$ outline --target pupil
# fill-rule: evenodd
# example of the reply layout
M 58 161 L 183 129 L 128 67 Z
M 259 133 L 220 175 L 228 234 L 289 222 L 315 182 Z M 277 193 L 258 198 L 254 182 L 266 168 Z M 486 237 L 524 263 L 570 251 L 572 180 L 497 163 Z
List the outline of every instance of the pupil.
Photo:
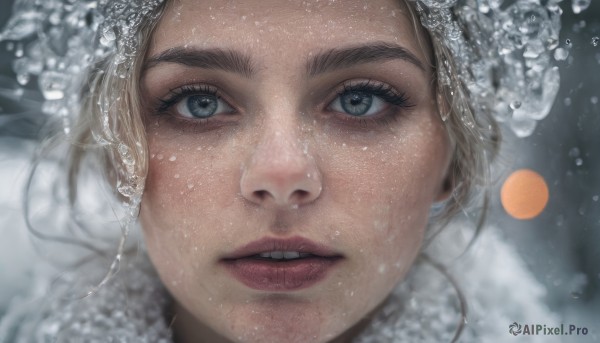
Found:
M 218 106 L 217 98 L 212 95 L 199 95 L 195 96 L 189 96 L 187 103 L 188 109 L 193 116 L 202 118 L 206 118 L 211 116 L 215 114 Z
M 362 103 L 363 102 L 363 98 L 360 96 L 355 94 L 355 95 L 352 96 L 351 101 L 351 105 L 356 106 Z
M 360 92 L 349 92 L 342 95 L 341 98 L 341 103 L 342 107 L 348 114 L 356 116 L 361 116 L 367 113 L 371 107 L 373 101 L 373 97 L 371 94 Z

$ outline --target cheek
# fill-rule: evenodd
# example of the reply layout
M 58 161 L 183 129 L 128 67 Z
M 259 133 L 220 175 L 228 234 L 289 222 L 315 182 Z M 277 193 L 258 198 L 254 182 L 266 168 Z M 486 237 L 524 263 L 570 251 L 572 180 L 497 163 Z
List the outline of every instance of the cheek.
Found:
M 218 137 L 214 140 L 209 137 L 199 138 L 184 134 L 179 135 L 175 133 L 166 134 L 162 132 L 155 134 L 150 130 L 148 143 L 150 155 L 148 176 L 147 178 L 143 204 L 154 211 L 161 212 L 161 216 L 167 219 L 176 219 L 180 221 L 192 220 L 200 217 L 204 220 L 209 220 L 215 216 L 209 214 L 230 206 L 233 200 L 232 195 L 237 193 L 240 186 L 232 182 L 239 170 L 239 166 L 235 166 L 236 157 L 231 154 L 224 154 L 222 149 L 218 147 Z M 190 217 L 190 213 L 197 214 Z
M 365 264 L 356 270 L 368 271 L 365 277 L 375 277 L 382 287 L 388 287 L 403 276 L 410 267 L 420 248 L 428 217 L 430 207 L 443 180 L 445 167 L 448 159 L 443 131 L 434 124 L 424 123 L 421 127 L 413 128 L 388 137 L 375 144 L 347 144 L 336 142 L 329 144 L 330 150 L 327 154 L 329 162 L 324 164 L 329 169 L 323 173 L 327 176 L 325 183 L 331 203 L 336 204 L 342 215 L 334 221 L 345 239 L 352 241 L 354 245 L 360 247 L 358 253 L 362 255 Z
M 220 154 L 209 144 L 190 140 L 183 136 L 175 137 L 168 135 L 153 135 L 150 130 L 148 143 L 150 156 L 147 180 L 141 205 L 140 218 L 149 254 L 155 265 L 164 278 L 179 283 L 185 283 L 185 278 L 193 276 L 201 266 L 201 261 L 205 260 L 204 256 L 212 254 L 214 247 L 210 242 L 226 241 L 231 230 L 227 230 L 224 213 L 232 204 L 237 185 L 229 182 L 238 168 L 229 167 L 231 160 L 226 155 Z M 182 265 L 188 266 L 185 270 Z

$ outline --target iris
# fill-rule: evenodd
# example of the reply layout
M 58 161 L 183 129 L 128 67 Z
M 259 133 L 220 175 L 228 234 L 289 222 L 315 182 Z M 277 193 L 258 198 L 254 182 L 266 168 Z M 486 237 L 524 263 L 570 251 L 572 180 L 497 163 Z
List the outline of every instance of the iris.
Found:
M 195 95 L 187 97 L 186 105 L 189 112 L 192 116 L 200 118 L 206 118 L 210 117 L 214 115 L 218 107 L 218 100 L 216 96 L 212 95 L 203 94 L 201 95 Z
M 373 101 L 373 95 L 366 93 L 353 91 L 355 92 L 346 92 L 340 96 L 341 105 L 344 111 L 351 115 L 356 116 L 361 116 L 366 114 L 370 109 L 372 105 Z

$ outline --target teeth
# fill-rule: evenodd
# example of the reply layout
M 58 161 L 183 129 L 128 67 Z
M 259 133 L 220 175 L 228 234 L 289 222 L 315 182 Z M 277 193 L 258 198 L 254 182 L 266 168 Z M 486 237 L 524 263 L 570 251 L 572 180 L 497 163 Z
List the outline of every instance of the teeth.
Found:
M 271 251 L 270 257 L 274 259 L 283 259 L 284 257 L 284 252 L 278 251 L 273 251 L 272 253 Z
M 310 256 L 312 254 L 306 253 L 301 253 L 294 251 L 272 251 L 270 252 L 263 252 L 258 255 L 262 258 L 267 258 L 280 260 L 285 259 L 296 259 Z
M 283 253 L 283 255 L 285 259 L 291 259 L 298 258 L 300 257 L 300 253 L 296 252 L 287 252 L 287 251 Z

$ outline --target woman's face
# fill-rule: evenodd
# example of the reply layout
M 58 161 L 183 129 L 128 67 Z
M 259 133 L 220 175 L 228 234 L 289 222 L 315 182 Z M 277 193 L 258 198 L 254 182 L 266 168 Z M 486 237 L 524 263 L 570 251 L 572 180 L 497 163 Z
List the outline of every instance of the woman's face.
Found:
M 378 306 L 405 275 L 419 252 L 431 204 L 447 196 L 446 177 L 452 148 L 434 102 L 429 50 L 423 50 L 402 0 L 301 1 L 259 0 L 252 1 L 174 0 L 168 6 L 152 38 L 141 82 L 150 159 L 148 176 L 140 214 L 150 258 L 175 301 L 175 331 L 181 341 L 292 342 L 322 342 L 354 334 L 365 317 Z

